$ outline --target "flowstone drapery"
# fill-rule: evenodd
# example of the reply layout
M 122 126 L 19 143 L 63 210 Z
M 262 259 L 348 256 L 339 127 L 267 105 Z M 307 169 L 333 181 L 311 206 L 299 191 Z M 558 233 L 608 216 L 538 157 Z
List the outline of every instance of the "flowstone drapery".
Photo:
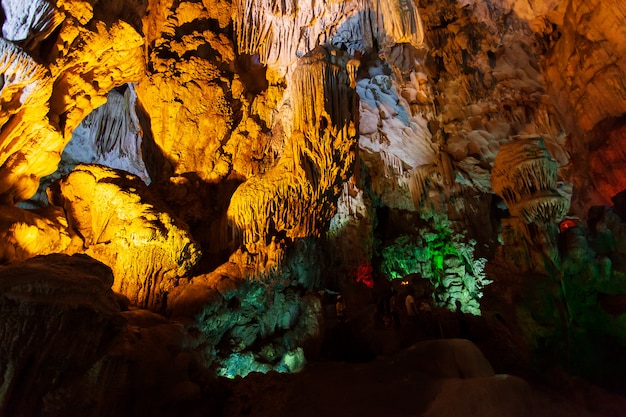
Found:
M 167 303 L 168 292 L 178 285 L 178 279 L 188 274 L 200 259 L 201 253 L 199 247 L 189 232 L 186 224 L 170 214 L 160 201 L 153 195 L 139 178 L 125 172 L 94 165 L 79 165 L 67 176 L 61 180 L 50 198 L 57 205 L 64 208 L 71 230 L 81 238 L 85 253 L 110 266 L 114 273 L 113 290 L 126 296 L 132 304 L 155 311 L 164 311 Z
M 263 64 L 287 67 L 297 58 L 306 55 L 319 45 L 331 44 L 344 49 L 351 55 L 368 52 L 376 45 L 386 48 L 399 44 L 406 44 L 416 47 L 421 46 L 424 38 L 423 25 L 417 7 L 409 0 L 369 0 L 333 1 L 315 0 L 306 4 L 292 0 L 274 0 L 266 2 L 247 0 L 236 0 L 234 5 L 236 12 L 234 21 L 239 53 L 258 54 Z
M 346 181 L 351 171 L 354 153 L 356 131 L 353 113 L 354 105 L 354 90 L 350 88 L 348 75 L 337 50 L 320 47 L 302 59 L 294 72 L 291 92 L 293 111 L 293 131 L 289 137 L 284 154 L 277 166 L 264 175 L 256 176 L 240 186 L 231 199 L 228 215 L 235 227 L 242 232 L 244 244 L 250 252 L 257 252 L 257 245 L 266 245 L 270 236 L 282 234 L 291 240 L 319 234 L 334 214 L 336 201 L 341 191 L 341 183 Z
M 501 249 L 505 255 L 503 261 L 516 270 L 523 271 L 536 268 L 550 268 L 557 262 L 559 255 L 556 243 L 558 231 L 555 223 L 566 215 L 569 208 L 569 201 L 557 190 L 557 171 L 558 165 L 545 147 L 543 139 L 539 136 L 515 138 L 502 146 L 495 159 L 491 177 L 493 191 L 505 200 L 511 217 L 503 220 L 504 229 L 502 233 L 504 244 Z

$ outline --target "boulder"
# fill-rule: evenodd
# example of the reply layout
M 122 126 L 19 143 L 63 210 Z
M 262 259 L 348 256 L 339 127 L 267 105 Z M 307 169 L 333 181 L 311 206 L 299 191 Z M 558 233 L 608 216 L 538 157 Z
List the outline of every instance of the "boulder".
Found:
M 15 415 L 16 409 L 24 416 L 37 415 L 42 405 L 42 397 L 56 386 L 85 371 L 100 357 L 104 354 L 124 324 L 116 298 L 110 288 L 114 280 L 109 268 L 85 255 L 55 255 L 39 256 L 23 262 L 0 268 L 0 358 L 0 415 Z

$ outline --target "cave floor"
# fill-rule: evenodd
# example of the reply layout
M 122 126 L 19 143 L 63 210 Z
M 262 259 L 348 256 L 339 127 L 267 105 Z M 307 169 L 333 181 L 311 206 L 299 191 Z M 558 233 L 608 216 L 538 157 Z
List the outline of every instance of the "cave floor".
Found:
M 227 393 L 223 416 L 292 416 L 296 417 L 329 416 L 355 417 L 372 416 L 406 417 L 413 416 L 481 416 L 594 416 L 621 417 L 626 415 L 626 399 L 559 370 L 547 370 L 543 373 L 527 369 L 516 352 L 508 352 L 500 337 L 495 339 L 479 326 L 483 319 L 475 319 L 470 326 L 465 326 L 454 313 L 443 313 L 427 326 L 422 323 L 405 321 L 398 326 L 364 328 L 357 322 L 339 322 L 335 319 L 327 320 L 324 340 L 319 347 L 319 355 L 312 357 L 301 372 L 293 374 L 251 374 L 244 378 L 224 381 Z M 493 367 L 482 372 L 483 363 L 471 352 L 470 346 L 478 346 Z M 459 336 L 468 336 L 477 343 L 465 343 Z M 473 375 L 464 375 L 464 369 L 479 370 Z M 472 328 L 473 334 L 462 334 Z

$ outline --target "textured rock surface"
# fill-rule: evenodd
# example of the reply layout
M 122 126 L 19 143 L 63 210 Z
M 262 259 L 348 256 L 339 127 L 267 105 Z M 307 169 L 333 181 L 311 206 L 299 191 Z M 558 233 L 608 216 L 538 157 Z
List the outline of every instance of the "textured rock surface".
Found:
M 569 208 L 567 199 L 560 195 L 557 189 L 557 172 L 558 164 L 551 156 L 545 147 L 542 137 L 526 137 L 524 138 L 516 138 L 502 146 L 494 162 L 491 179 L 494 192 L 504 199 L 512 217 L 520 217 L 528 224 L 543 224 L 555 221 L 560 221 L 566 214 Z
M 570 0 L 564 2 L 560 9 L 565 11 L 562 24 L 554 25 L 544 63 L 546 78 L 562 124 L 570 136 L 573 153 L 572 160 L 576 171 L 571 174 L 576 187 L 576 208 L 580 215 L 584 215 L 585 207 L 596 204 L 609 204 L 610 198 L 622 189 L 620 170 L 621 161 L 620 152 L 614 148 L 624 122 L 621 118 L 626 110 L 626 90 L 625 81 L 626 64 L 624 39 L 626 35 L 626 30 L 622 24 L 626 15 L 626 5 L 620 1 L 603 2 Z M 600 167 L 601 161 L 608 163 Z
M 293 76 L 294 84 L 292 88 L 294 116 L 292 133 L 286 140 L 286 151 L 276 166 L 265 175 L 252 178 L 237 189 L 231 200 L 228 212 L 229 218 L 242 233 L 244 242 L 251 252 L 255 252 L 258 244 L 264 245 L 269 236 L 284 233 L 288 239 L 304 238 L 311 235 L 316 236 L 326 227 L 335 210 L 334 205 L 341 191 L 340 184 L 348 178 L 354 156 L 356 128 L 354 122 L 354 97 L 340 51 L 320 48 L 300 59 Z
M 301 346 L 321 337 L 320 321 L 322 316 L 319 297 L 309 292 L 303 292 L 301 287 L 310 288 L 314 284 L 315 272 L 303 270 L 308 266 L 305 258 L 300 265 L 292 260 L 286 268 L 291 273 L 282 273 L 279 280 L 273 278 L 279 271 L 265 270 L 265 275 L 260 275 L 255 266 L 239 259 L 236 263 L 234 255 L 233 261 L 225 263 L 209 274 L 193 277 L 188 285 L 181 285 L 170 294 L 170 315 L 176 319 L 186 322 L 189 332 L 197 336 L 195 341 L 207 362 L 212 363 L 221 376 L 233 377 L 239 375 L 244 376 L 252 372 L 267 372 L 271 370 L 282 372 L 293 372 L 299 369 L 304 359 Z M 261 266 L 278 266 L 276 259 L 261 261 Z M 311 257 L 310 250 L 303 255 Z M 274 257 L 279 254 L 270 252 Z
M 0 213 L 0 234 L 2 242 L 0 246 L 0 263 L 6 263 L 25 260 L 34 256 L 64 252 L 71 242 L 71 237 L 67 227 L 67 221 L 63 213 L 56 208 L 50 208 L 37 212 L 24 210 L 14 207 L 3 207 Z
M 70 139 L 73 130 L 92 109 L 104 103 L 108 92 L 114 87 L 138 79 L 143 70 L 142 39 L 132 26 L 120 20 L 109 25 L 93 16 L 92 5 L 83 2 L 63 3 L 57 8 L 45 1 L 28 3 L 7 2 L 8 18 L 2 30 L 10 33 L 9 38 L 31 48 L 26 50 L 5 38 L 1 39 L 3 84 L 1 90 L 2 102 L 0 148 L 0 195 L 5 203 L 11 204 L 31 197 L 37 190 L 39 178 L 55 171 L 63 148 Z M 46 40 L 52 45 L 39 49 L 37 43 L 54 32 L 54 37 Z M 24 24 L 21 29 L 16 22 L 22 19 Z M 25 36 L 26 29 L 35 31 Z M 93 22 L 89 27 L 83 26 L 89 21 Z
M 104 353 L 124 323 L 124 319 L 119 315 L 119 307 L 110 288 L 113 280 L 110 268 L 84 255 L 48 255 L 0 268 L 0 313 L 2 320 L 0 327 L 0 373 L 3 377 L 0 386 L 0 414 L 5 415 L 38 415 L 42 407 L 42 398 L 45 393 L 85 371 Z
M 170 175 L 191 172 L 197 174 L 202 180 L 214 182 L 223 178 L 230 172 L 231 166 L 230 156 L 222 149 L 238 122 L 241 103 L 233 103 L 241 84 L 233 75 L 235 54 L 231 42 L 226 35 L 203 28 L 206 22 L 219 16 L 221 7 L 211 7 L 210 3 L 164 1 L 151 3 L 144 19 L 144 31 L 146 39 L 148 68 L 144 78 L 137 86 L 137 92 L 142 108 L 149 117 L 149 124 L 143 127 L 156 146 L 153 152 L 162 154 L 165 158 L 161 161 L 155 157 L 154 179 L 167 179 Z
M 63 144 L 62 136 L 58 130 L 54 129 L 46 115 L 50 108 L 53 80 L 48 70 L 25 51 L 8 41 L 0 38 L 0 48 L 2 56 L 3 85 L 1 90 L 2 110 L 0 117 L 0 123 L 2 130 L 0 137 L 0 162 L 2 163 L 0 171 L 0 194 L 4 204 L 13 204 L 18 201 L 28 198 L 34 194 L 38 185 L 38 178 L 55 170 Z
M 193 340 L 180 323 L 173 323 L 160 316 L 145 310 L 133 310 L 120 313 L 127 323 L 108 350 L 87 372 L 50 392 L 43 399 L 44 406 L 41 415 L 50 417 L 62 415 L 89 416 L 97 415 L 104 417 L 140 415 L 161 416 L 185 416 L 195 411 L 204 415 L 215 415 L 215 404 L 220 397 L 220 390 L 216 389 L 209 373 L 203 365 L 200 355 L 193 351 Z
M 199 260 L 200 251 L 183 222 L 171 216 L 159 200 L 154 198 L 140 179 L 130 174 L 99 166 L 80 165 L 60 182 L 58 193 L 53 195 L 53 200 L 66 211 L 71 229 L 82 238 L 85 253 L 111 266 L 115 277 L 112 289 L 127 296 L 133 304 L 155 310 L 164 310 L 168 291 L 175 287 L 179 278 L 187 274 Z
M 620 1 L 608 1 L 610 2 L 570 0 L 565 2 L 567 6 L 563 24 L 559 29 L 559 37 L 547 57 L 546 64 L 546 73 L 550 83 L 550 88 L 567 131 L 577 134 L 584 134 L 589 132 L 600 122 L 606 119 L 621 116 L 626 109 L 626 88 L 623 75 L 626 70 L 625 47 L 623 40 L 626 36 L 626 30 L 621 23 L 626 16 L 626 5 Z

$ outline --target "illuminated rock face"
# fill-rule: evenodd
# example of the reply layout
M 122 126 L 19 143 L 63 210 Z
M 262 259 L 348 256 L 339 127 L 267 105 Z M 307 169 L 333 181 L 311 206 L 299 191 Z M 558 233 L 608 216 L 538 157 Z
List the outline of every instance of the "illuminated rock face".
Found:
M 3 80 L 1 92 L 2 102 L 0 146 L 0 199 L 9 205 L 30 198 L 36 191 L 39 178 L 55 171 L 63 148 L 70 139 L 73 130 L 93 108 L 104 103 L 106 95 L 112 88 L 129 81 L 136 81 L 143 71 L 142 38 L 127 22 L 117 21 L 107 26 L 102 20 L 94 19 L 91 28 L 82 26 L 94 16 L 90 5 L 83 2 L 63 3 L 60 9 L 47 1 L 25 2 L 8 1 L 4 4 L 8 17 L 3 26 L 4 37 L 0 42 Z M 57 28 L 55 39 L 47 40 L 53 45 L 43 48 L 38 45 Z
M 155 161 L 154 177 L 165 179 L 172 175 L 193 172 L 205 181 L 215 182 L 227 176 L 231 169 L 230 156 L 223 149 L 238 121 L 237 111 L 243 105 L 234 98 L 238 82 L 233 75 L 235 54 L 230 40 L 223 34 L 202 28 L 209 19 L 220 18 L 221 7 L 215 4 L 169 1 L 151 2 L 143 22 L 148 66 L 144 79 L 137 86 L 137 93 L 143 110 L 149 117 L 149 123 L 144 128 L 156 146 L 153 152 L 160 153 L 165 157 L 163 161 Z
M 544 64 L 546 81 L 560 119 L 566 131 L 571 135 L 572 160 L 575 171 L 571 176 L 576 188 L 574 205 L 577 212 L 584 213 L 590 205 L 610 204 L 610 199 L 623 189 L 623 158 L 618 148 L 624 124 L 623 115 L 626 111 L 626 60 L 625 29 L 622 23 L 626 17 L 626 5 L 620 1 L 591 1 L 570 0 L 560 2 L 560 16 L 548 20 L 553 20 L 548 51 Z
M 243 233 L 244 242 L 252 252 L 257 243 L 264 244 L 270 234 L 283 232 L 290 240 L 320 234 L 334 213 L 334 203 L 338 197 L 341 183 L 348 179 L 354 157 L 356 129 L 354 122 L 354 92 L 349 86 L 348 76 L 339 51 L 319 48 L 301 59 L 294 73 L 292 92 L 294 113 L 293 132 L 288 138 L 285 153 L 276 167 L 265 175 L 253 178 L 242 185 L 233 195 L 228 213 L 235 224 Z
M 249 0 L 236 0 L 234 4 L 236 12 L 235 21 L 237 36 L 237 45 L 240 53 L 259 54 L 262 62 L 269 65 L 288 66 L 298 57 L 304 56 L 321 44 L 331 44 L 344 49 L 353 56 L 357 52 L 366 52 L 378 44 L 385 48 L 402 43 L 420 47 L 423 40 L 423 28 L 419 13 L 413 2 L 405 0 L 353 0 L 341 2 L 315 0 L 308 4 L 300 3 L 294 0 L 261 2 Z
M 67 226 L 67 220 L 61 210 L 57 208 L 49 208 L 39 212 L 34 212 L 10 206 L 5 206 L 0 213 L 0 235 L 3 243 L 0 247 L 0 259 L 2 263 L 8 263 L 25 260 L 37 255 L 44 255 L 64 252 L 70 244 L 71 238 Z
M 52 200 L 66 211 L 71 229 L 82 239 L 85 253 L 112 267 L 115 278 L 113 290 L 123 294 L 135 305 L 156 310 L 164 310 L 168 291 L 177 285 L 178 278 L 184 276 L 193 268 L 200 258 L 200 251 L 183 222 L 171 216 L 150 193 L 145 185 L 139 178 L 123 172 L 99 166 L 80 165 L 60 182 L 58 192 L 53 193 Z
M 0 116 L 0 123 L 2 130 L 0 137 L 0 161 L 2 165 L 0 172 L 0 195 L 5 204 L 13 204 L 18 201 L 28 198 L 34 194 L 38 185 L 38 178 L 54 171 L 63 145 L 62 136 L 59 131 L 53 128 L 45 115 L 49 113 L 53 82 L 49 71 L 26 52 L 11 42 L 0 38 L 0 46 L 2 57 L 3 86 L 1 91 L 2 109 Z

